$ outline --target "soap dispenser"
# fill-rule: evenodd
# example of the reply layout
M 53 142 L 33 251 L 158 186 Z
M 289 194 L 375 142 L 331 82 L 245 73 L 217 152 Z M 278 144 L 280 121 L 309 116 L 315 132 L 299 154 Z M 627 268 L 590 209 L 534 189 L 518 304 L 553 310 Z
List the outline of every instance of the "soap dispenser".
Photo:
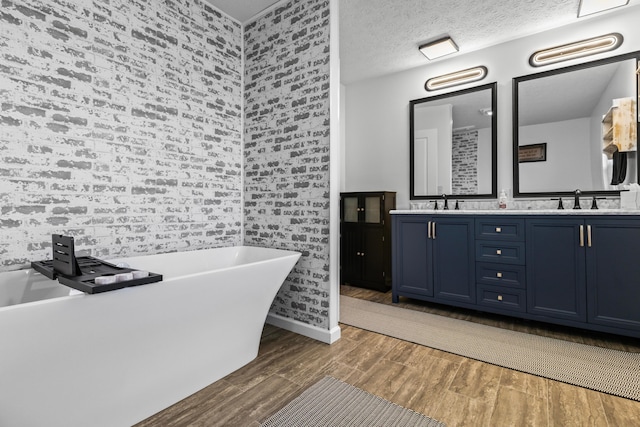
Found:
M 506 209 L 507 207 L 507 198 L 506 191 L 501 189 L 498 200 L 499 208 L 502 209 Z

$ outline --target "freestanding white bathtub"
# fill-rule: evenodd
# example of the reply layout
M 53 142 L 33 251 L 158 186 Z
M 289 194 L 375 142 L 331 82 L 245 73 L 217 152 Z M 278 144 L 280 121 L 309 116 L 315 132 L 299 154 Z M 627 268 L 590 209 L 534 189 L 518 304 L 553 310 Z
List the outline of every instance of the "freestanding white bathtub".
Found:
M 125 261 L 133 268 L 163 274 L 165 281 L 98 294 L 70 294 L 70 288 L 48 279 L 31 269 L 0 274 L 0 426 L 40 427 L 103 426 L 107 427 L 130 426 L 165 408 L 247 364 L 257 356 L 262 329 L 273 299 L 284 280 L 301 255 L 297 252 L 253 247 L 232 247 L 110 260 L 114 263 Z

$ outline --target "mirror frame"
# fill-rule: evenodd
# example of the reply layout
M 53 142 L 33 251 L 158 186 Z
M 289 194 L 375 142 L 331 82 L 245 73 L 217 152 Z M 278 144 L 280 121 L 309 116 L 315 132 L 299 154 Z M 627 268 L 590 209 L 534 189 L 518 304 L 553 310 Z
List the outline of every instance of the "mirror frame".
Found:
M 442 198 L 442 194 L 432 195 L 415 195 L 414 172 L 414 138 L 415 134 L 414 109 L 416 105 L 428 102 L 485 90 L 489 89 L 491 92 L 491 105 L 493 113 L 491 117 L 491 157 L 492 161 L 491 172 L 492 177 L 491 188 L 491 193 L 480 194 L 447 194 L 447 197 L 454 199 L 486 199 L 497 198 L 497 119 L 498 115 L 497 94 L 497 82 L 493 82 L 488 84 L 428 97 L 412 100 L 410 101 L 409 112 L 410 113 L 409 122 L 410 130 L 409 134 L 410 156 L 410 165 L 409 169 L 410 177 L 410 200 L 429 200 Z
M 519 137 L 519 106 L 518 85 L 519 83 L 551 76 L 595 67 L 631 59 L 636 59 L 636 68 L 640 62 L 640 51 L 637 51 L 629 53 L 606 58 L 532 74 L 513 78 L 513 103 L 512 107 L 513 117 L 512 121 L 513 135 L 513 166 L 512 170 L 513 176 L 513 197 L 518 198 L 541 197 L 555 197 L 572 196 L 576 193 L 572 191 L 525 192 L 527 193 L 520 192 L 519 165 L 518 157 Z M 619 196 L 620 190 L 604 190 L 586 191 L 581 189 L 581 194 L 595 196 L 600 195 Z M 638 79 L 636 79 L 636 98 L 638 95 Z M 638 170 L 637 182 L 640 182 L 640 167 Z M 640 133 L 638 133 L 638 140 L 640 143 Z

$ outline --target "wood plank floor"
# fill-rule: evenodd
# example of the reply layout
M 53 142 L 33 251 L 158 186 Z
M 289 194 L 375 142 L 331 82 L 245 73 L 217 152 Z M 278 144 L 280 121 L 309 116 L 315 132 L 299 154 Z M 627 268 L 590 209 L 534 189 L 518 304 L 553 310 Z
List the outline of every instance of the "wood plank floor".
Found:
M 640 403 L 499 367 L 341 324 L 342 338 L 331 346 L 267 325 L 263 332 L 259 356 L 250 364 L 182 401 L 140 423 L 135 427 L 168 426 L 259 426 L 260 422 L 325 375 L 330 375 L 403 406 L 425 414 L 453 426 L 640 426 Z M 515 328 L 530 327 L 549 335 L 565 334 L 564 330 L 546 330 L 544 326 L 514 325 L 507 319 L 479 317 L 482 322 L 501 322 L 503 327 Z M 596 338 L 599 345 L 640 349 L 640 345 L 632 340 Z M 475 314 L 451 310 L 447 315 L 465 317 Z M 426 307 L 417 303 L 420 310 L 447 310 L 442 307 Z M 359 294 L 361 290 L 343 288 L 342 293 Z M 576 340 L 589 340 L 587 335 L 578 338 L 570 331 L 569 336 Z M 384 298 L 384 294 L 369 294 L 369 299 Z

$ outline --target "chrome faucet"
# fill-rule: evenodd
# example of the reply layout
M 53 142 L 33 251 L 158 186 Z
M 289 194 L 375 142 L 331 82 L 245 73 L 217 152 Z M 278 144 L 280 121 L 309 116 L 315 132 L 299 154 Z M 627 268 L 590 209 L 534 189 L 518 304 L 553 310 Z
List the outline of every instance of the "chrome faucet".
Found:
M 449 209 L 448 207 L 448 203 L 446 194 L 443 194 L 442 196 L 444 200 L 444 206 L 443 208 L 444 210 L 448 210 Z
M 573 209 L 581 209 L 580 204 L 580 199 L 581 191 L 578 189 L 576 189 L 575 192 L 574 201 L 574 205 Z

